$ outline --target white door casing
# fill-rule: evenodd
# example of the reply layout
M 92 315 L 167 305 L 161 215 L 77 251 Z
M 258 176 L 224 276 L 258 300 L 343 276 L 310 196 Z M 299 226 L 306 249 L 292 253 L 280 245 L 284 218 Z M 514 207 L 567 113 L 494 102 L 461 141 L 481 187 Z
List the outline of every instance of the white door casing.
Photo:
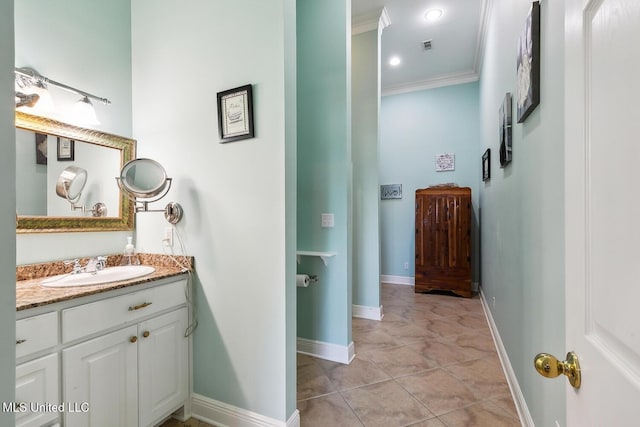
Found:
M 640 218 L 640 63 L 640 0 L 565 0 L 565 167 L 566 351 L 574 350 L 580 359 L 583 386 L 577 391 L 567 383 L 567 426 L 625 426 L 638 425 L 638 405 L 640 401 L 640 306 L 640 230 L 636 220 Z

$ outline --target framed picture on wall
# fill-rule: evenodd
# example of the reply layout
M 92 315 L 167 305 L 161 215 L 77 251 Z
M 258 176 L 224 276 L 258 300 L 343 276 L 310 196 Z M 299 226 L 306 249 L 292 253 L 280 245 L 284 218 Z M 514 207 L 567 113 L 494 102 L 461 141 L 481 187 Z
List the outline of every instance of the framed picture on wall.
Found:
M 517 122 L 522 124 L 540 102 L 540 10 L 539 1 L 533 2 L 525 23 L 525 27 L 519 38 L 517 52 L 517 85 L 516 90 Z
M 482 157 L 482 180 L 487 182 L 490 178 L 491 173 L 490 164 L 490 148 L 488 148 L 484 153 Z
M 500 157 L 500 164 L 503 168 L 512 161 L 512 100 L 511 93 L 507 92 L 499 110 Z
M 35 133 L 35 150 L 36 164 L 43 165 L 47 165 L 48 138 L 46 134 L 39 133 Z
M 253 113 L 252 90 L 252 84 L 243 86 L 217 93 L 218 115 L 219 134 L 222 143 L 246 139 L 254 137 L 254 124 Z
M 75 142 L 74 140 L 66 139 L 58 137 L 57 140 L 57 161 L 74 161 L 74 151 Z

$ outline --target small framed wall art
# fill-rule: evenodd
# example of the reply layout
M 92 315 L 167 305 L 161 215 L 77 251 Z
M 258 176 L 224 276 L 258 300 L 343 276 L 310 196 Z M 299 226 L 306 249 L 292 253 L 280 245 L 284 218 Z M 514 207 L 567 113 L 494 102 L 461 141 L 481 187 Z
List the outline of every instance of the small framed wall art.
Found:
M 516 90 L 517 120 L 518 123 L 523 123 L 540 102 L 540 5 L 538 1 L 534 1 L 527 17 L 523 31 L 520 36 L 518 43 L 517 56 L 517 86 Z
M 57 161 L 74 161 L 74 149 L 75 144 L 74 140 L 66 139 L 58 137 L 57 140 Z
M 254 137 L 253 102 L 252 100 L 252 84 L 243 86 L 217 93 L 218 115 L 219 134 L 222 143 L 246 139 Z
M 380 186 L 381 192 L 381 200 L 398 199 L 402 199 L 402 184 L 389 184 Z
M 507 92 L 499 110 L 499 122 L 500 144 L 499 148 L 500 158 L 500 166 L 503 168 L 512 161 L 512 100 L 511 93 Z
M 483 181 L 487 181 L 489 180 L 491 176 L 490 155 L 490 148 L 488 148 L 484 153 L 482 157 L 482 179 Z

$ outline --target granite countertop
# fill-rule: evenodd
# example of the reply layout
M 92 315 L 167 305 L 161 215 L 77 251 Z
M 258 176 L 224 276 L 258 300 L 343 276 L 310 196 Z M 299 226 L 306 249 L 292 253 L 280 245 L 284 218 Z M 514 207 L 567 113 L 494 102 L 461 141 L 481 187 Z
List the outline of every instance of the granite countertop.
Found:
M 17 266 L 16 271 L 16 310 L 18 311 L 104 292 L 145 283 L 182 274 L 193 268 L 193 257 L 178 256 L 174 257 L 181 265 L 179 265 L 170 255 L 146 254 L 137 254 L 142 265 L 149 265 L 155 267 L 155 271 L 149 275 L 128 280 L 88 286 L 62 287 L 58 288 L 52 287 L 44 287 L 39 284 L 42 278 L 72 272 L 72 265 L 66 265 L 61 261 L 39 264 Z M 107 267 L 117 266 L 121 264 L 122 254 L 108 256 Z M 87 259 L 81 259 L 82 266 L 86 264 Z

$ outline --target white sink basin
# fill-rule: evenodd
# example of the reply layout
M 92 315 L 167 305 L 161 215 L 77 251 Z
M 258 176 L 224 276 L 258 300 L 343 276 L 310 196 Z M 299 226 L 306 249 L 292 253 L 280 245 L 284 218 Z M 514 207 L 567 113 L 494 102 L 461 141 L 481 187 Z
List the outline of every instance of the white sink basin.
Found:
M 86 272 L 74 274 L 70 273 L 49 277 L 40 282 L 40 285 L 47 287 L 61 287 L 84 286 L 102 284 L 132 279 L 144 276 L 155 272 L 155 267 L 140 265 L 132 265 L 130 266 L 117 266 L 105 268 L 94 273 L 86 273 Z

